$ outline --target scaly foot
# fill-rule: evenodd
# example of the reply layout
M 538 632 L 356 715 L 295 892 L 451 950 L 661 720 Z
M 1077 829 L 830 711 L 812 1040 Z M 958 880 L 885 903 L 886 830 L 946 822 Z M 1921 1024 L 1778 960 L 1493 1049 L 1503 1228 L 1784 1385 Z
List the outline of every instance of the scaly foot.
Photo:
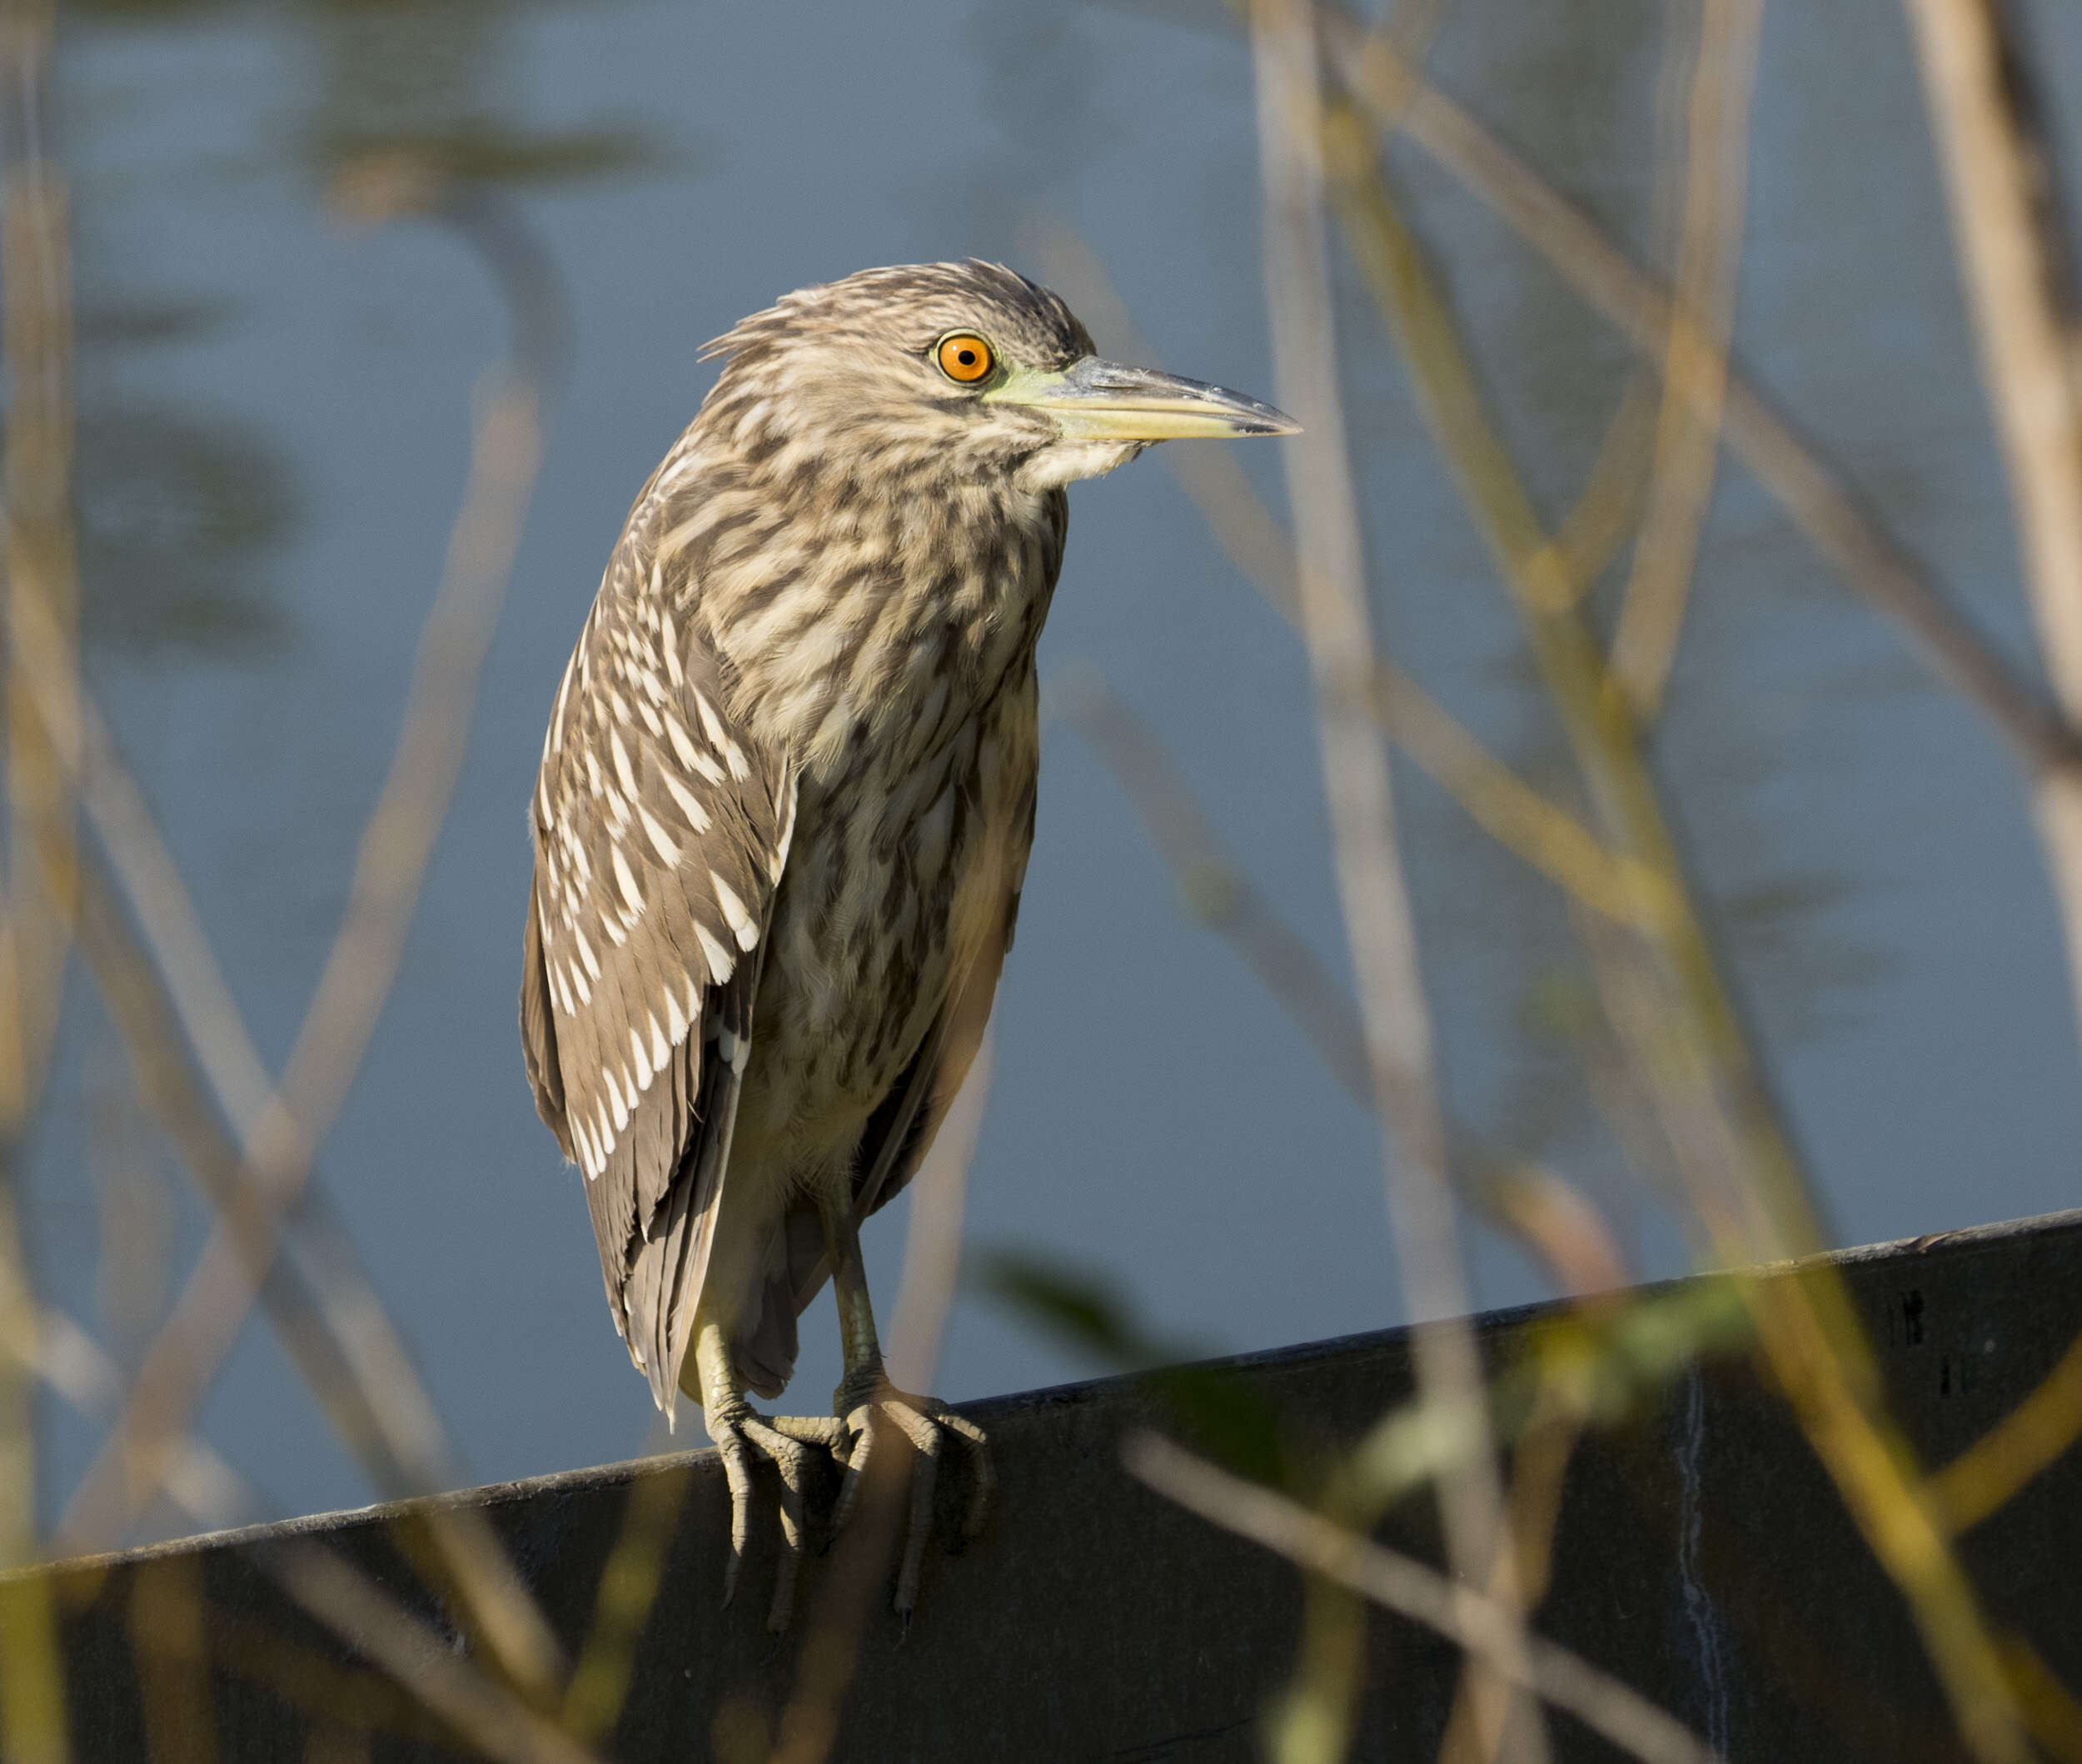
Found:
M 837 1419 L 819 1424 L 819 1443 L 829 1428 L 839 1436 L 829 1448 L 845 1468 L 845 1477 L 832 1522 L 834 1532 L 844 1525 L 856 1506 L 864 1474 L 883 1429 L 892 1425 L 902 1433 L 918 1455 L 913 1468 L 909 1518 L 893 1609 L 907 1622 L 915 1606 L 924 1549 L 932 1532 L 934 1497 L 944 1438 L 949 1433 L 964 1442 L 972 1454 L 973 1486 L 961 1536 L 967 1542 L 981 1532 L 996 1482 L 987 1439 L 980 1428 L 936 1399 L 899 1392 L 876 1367 L 849 1376 L 834 1393 Z
M 730 1549 L 723 1601 L 727 1606 L 735 1594 L 750 1527 L 755 1457 L 772 1463 L 780 1476 L 781 1546 L 767 1627 L 778 1636 L 790 1625 L 799 1582 L 805 1526 L 804 1491 L 812 1453 L 826 1453 L 844 1473 L 830 1525 L 834 1534 L 845 1524 L 857 1505 L 862 1479 L 882 1431 L 889 1425 L 899 1429 L 919 1456 L 913 1472 L 909 1520 L 893 1609 L 907 1622 L 915 1607 L 925 1545 L 931 1535 L 939 1465 L 944 1433 L 960 1438 L 972 1452 L 974 1482 L 962 1532 L 964 1542 L 979 1534 L 994 1490 L 994 1473 L 985 1436 L 979 1428 L 935 1399 L 904 1394 L 879 1375 L 864 1391 L 842 1385 L 834 1398 L 844 1414 L 818 1418 L 762 1416 L 743 1403 L 710 1421 L 709 1429 L 721 1456 L 732 1502 Z
M 804 1486 L 812 1446 L 797 1435 L 801 1430 L 836 1427 L 838 1423 L 760 1416 L 740 1401 L 730 1411 L 705 1418 L 708 1429 L 721 1456 L 733 1506 L 730 1552 L 723 1602 L 727 1607 L 735 1594 L 749 1535 L 753 1499 L 752 1462 L 755 1455 L 772 1463 L 780 1475 L 781 1545 L 775 1584 L 767 1622 L 770 1633 L 783 1633 L 791 1619 L 799 1577 L 804 1531 Z

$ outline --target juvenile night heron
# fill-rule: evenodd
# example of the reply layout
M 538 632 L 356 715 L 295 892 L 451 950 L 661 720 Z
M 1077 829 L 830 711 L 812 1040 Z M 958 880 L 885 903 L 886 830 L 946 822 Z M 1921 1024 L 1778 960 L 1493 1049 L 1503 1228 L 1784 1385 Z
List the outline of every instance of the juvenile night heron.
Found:
M 1103 361 L 1060 298 L 1003 267 L 974 262 L 875 269 L 788 296 L 707 346 L 721 376 L 634 505 L 555 696 L 532 810 L 535 858 L 520 1011 L 526 1064 L 540 1113 L 582 1173 L 614 1320 L 669 1421 L 678 1388 L 697 1399 L 725 1463 L 734 1505 L 730 1585 L 746 1542 L 755 1458 L 780 1472 L 784 1554 L 770 1622 L 784 1626 L 793 1597 L 807 1455 L 825 1450 L 847 1468 L 841 1521 L 878 1433 L 898 1428 L 920 1451 L 897 1605 L 909 1611 L 929 1528 L 931 1473 L 944 1431 L 982 1448 L 981 1433 L 933 1400 L 899 1394 L 884 1375 L 856 1228 L 902 1188 L 919 1164 L 977 1048 L 1013 931 L 1033 834 L 1039 759 L 1034 651 L 1063 552 L 1068 483 L 1107 472 L 1158 440 L 1293 433 L 1279 411 L 1220 388 Z M 780 1393 L 797 1357 L 797 1318 L 829 1277 L 836 1289 L 846 1368 L 828 1418 L 766 1418 L 745 1401 Z

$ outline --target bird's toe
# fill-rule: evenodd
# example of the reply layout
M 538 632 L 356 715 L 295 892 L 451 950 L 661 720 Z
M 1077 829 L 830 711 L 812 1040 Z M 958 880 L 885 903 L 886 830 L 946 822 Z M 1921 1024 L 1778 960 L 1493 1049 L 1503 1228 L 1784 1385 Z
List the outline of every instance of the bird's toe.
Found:
M 756 1458 L 773 1465 L 780 1482 L 779 1509 L 780 1537 L 775 1588 L 766 1626 L 774 1635 L 784 1632 L 791 1621 L 799 1580 L 805 1526 L 804 1491 L 814 1446 L 825 1444 L 818 1423 L 790 1418 L 765 1418 L 747 1409 L 743 1415 L 720 1423 L 714 1429 L 732 1501 L 730 1550 L 726 1569 L 724 1602 L 727 1606 L 735 1596 L 750 1535 L 755 1491 L 752 1467 Z
M 904 1393 L 884 1381 L 870 1398 L 848 1411 L 842 1424 L 852 1444 L 841 1458 L 846 1474 L 832 1522 L 834 1532 L 844 1527 L 855 1509 L 864 1478 L 884 1437 L 892 1430 L 902 1435 L 913 1452 L 904 1544 L 893 1607 L 907 1622 L 916 1603 L 926 1545 L 932 1536 L 939 1469 L 947 1438 L 952 1435 L 967 1449 L 971 1466 L 971 1490 L 961 1533 L 964 1543 L 980 1533 L 996 1484 L 987 1438 L 980 1428 L 936 1399 Z

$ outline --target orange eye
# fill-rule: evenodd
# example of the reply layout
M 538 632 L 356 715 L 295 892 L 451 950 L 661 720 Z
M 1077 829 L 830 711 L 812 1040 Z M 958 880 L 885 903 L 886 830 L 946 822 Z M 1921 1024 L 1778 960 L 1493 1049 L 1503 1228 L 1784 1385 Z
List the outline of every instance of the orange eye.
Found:
M 971 333 L 954 333 L 940 341 L 936 352 L 939 366 L 949 378 L 959 383 L 973 384 L 989 375 L 995 363 L 990 346 L 981 337 Z

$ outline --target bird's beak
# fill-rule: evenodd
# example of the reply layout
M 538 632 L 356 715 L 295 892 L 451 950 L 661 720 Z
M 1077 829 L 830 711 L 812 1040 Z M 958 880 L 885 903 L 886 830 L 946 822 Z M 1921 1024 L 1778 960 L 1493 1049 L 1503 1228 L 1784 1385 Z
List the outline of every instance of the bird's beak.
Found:
M 984 401 L 1019 405 L 1047 411 L 1058 420 L 1067 438 L 1148 442 L 1186 438 L 1288 435 L 1299 432 L 1300 425 L 1267 404 L 1216 386 L 1088 356 L 1059 371 L 1021 371 L 1009 376 L 1004 385 L 984 395 Z

